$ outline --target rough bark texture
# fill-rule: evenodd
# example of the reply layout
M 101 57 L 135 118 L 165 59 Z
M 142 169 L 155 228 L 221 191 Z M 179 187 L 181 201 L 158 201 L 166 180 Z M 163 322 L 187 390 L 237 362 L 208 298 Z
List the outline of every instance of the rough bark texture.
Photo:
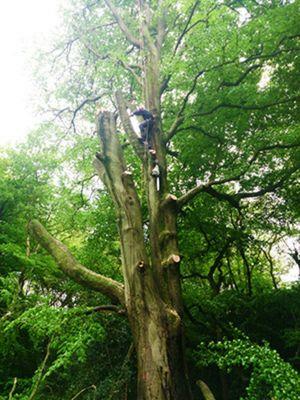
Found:
M 189 393 L 184 363 L 183 334 L 181 316 L 181 306 L 178 293 L 179 287 L 172 283 L 172 273 L 179 281 L 178 270 L 179 256 L 178 249 L 174 247 L 174 236 L 176 236 L 176 215 L 173 202 L 165 201 L 162 207 L 164 196 L 156 190 L 155 180 L 151 174 L 153 165 L 147 150 L 144 157 L 145 177 L 145 183 L 147 187 L 150 221 L 149 244 L 144 236 L 140 202 L 131 176 L 128 172 L 117 135 L 114 116 L 110 113 L 104 112 L 99 115 L 98 122 L 98 129 L 102 152 L 101 161 L 98 157 L 95 163 L 96 168 L 107 187 L 114 201 L 117 210 L 118 226 L 121 241 L 122 263 L 125 288 L 125 304 L 132 331 L 137 353 L 138 365 L 138 399 L 189 399 Z M 160 240 L 161 234 L 168 229 L 173 229 L 173 235 L 165 235 L 164 240 Z M 171 214 L 174 220 L 169 216 L 165 217 L 166 212 Z M 127 117 L 121 113 L 123 121 Z M 149 257 L 145 247 L 149 247 Z
M 51 255 L 66 275 L 67 275 L 75 281 L 85 286 L 102 293 L 110 298 L 114 301 L 117 301 L 124 305 L 124 289 L 122 284 L 111 279 L 96 273 L 88 269 L 79 263 L 69 251 L 66 246 L 49 234 L 43 226 L 36 220 L 31 220 L 28 227 L 31 233 L 39 242 Z
M 156 152 L 160 173 L 160 191 L 157 190 L 156 179 L 152 175 L 154 162 L 147 149 L 139 141 L 131 125 L 126 108 L 126 102 L 120 91 L 116 93 L 119 116 L 129 140 L 143 167 L 144 191 L 147 197 L 149 228 L 149 237 L 145 238 L 140 201 L 131 173 L 127 169 L 122 147 L 118 138 L 115 115 L 110 112 L 101 112 L 98 117 L 98 132 L 101 148 L 94 161 L 95 168 L 113 200 L 115 205 L 121 248 L 124 285 L 90 271 L 78 263 L 62 243 L 53 238 L 37 221 L 31 222 L 30 229 L 39 242 L 49 251 L 63 271 L 78 282 L 100 291 L 113 299 L 117 299 L 125 308 L 130 324 L 137 354 L 138 368 L 138 400 L 190 400 L 191 396 L 184 357 L 184 338 L 182 318 L 183 314 L 179 267 L 180 261 L 176 224 L 178 205 L 176 197 L 168 193 L 168 187 L 166 153 L 166 137 L 162 131 L 160 108 L 160 91 L 162 84 L 160 80 L 160 53 L 165 33 L 163 14 L 158 18 L 156 38 L 152 37 L 148 26 L 151 16 L 144 3 L 145 14 L 141 28 L 141 38 L 135 38 L 126 26 L 113 4 L 107 0 L 105 2 L 125 36 L 135 46 L 142 49 L 145 55 L 143 77 L 143 92 L 145 96 L 145 107 L 151 111 L 154 116 L 153 141 L 152 145 Z

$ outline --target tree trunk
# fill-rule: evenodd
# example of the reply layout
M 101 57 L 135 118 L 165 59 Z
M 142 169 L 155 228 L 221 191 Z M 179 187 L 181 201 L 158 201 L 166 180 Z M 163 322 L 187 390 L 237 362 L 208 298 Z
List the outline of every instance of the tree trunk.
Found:
M 165 309 L 163 305 L 161 309 L 157 308 L 158 304 L 152 304 L 149 310 L 138 316 L 129 317 L 132 323 L 132 331 L 134 338 L 137 353 L 138 369 L 138 399 L 145 400 L 156 399 L 163 400 L 172 399 L 177 400 L 190 398 L 189 388 L 184 364 L 184 355 L 182 343 L 182 331 L 179 316 Z
M 33 221 L 31 228 L 37 239 L 53 256 L 64 271 L 75 280 L 103 293 L 115 301 L 117 299 L 125 308 L 130 324 L 137 355 L 138 367 L 138 400 L 190 400 L 191 396 L 184 354 L 183 312 L 179 269 L 180 259 L 178 247 L 176 224 L 178 207 L 177 198 L 168 193 L 166 153 L 166 140 L 161 129 L 159 68 L 160 58 L 160 51 L 165 33 L 163 15 L 159 18 L 157 40 L 151 37 L 148 23 L 142 24 L 142 39 L 137 39 L 132 36 L 114 6 L 109 0 L 104 0 L 126 37 L 135 46 L 143 49 L 146 55 L 144 61 L 144 80 L 142 90 L 145 95 L 145 104 L 154 116 L 152 139 L 160 172 L 159 181 L 161 188 L 157 189 L 156 178 L 151 175 L 155 162 L 149 153 L 148 147 L 140 143 L 132 127 L 128 116 L 126 103 L 119 91 L 116 95 L 117 104 L 120 118 L 131 145 L 142 165 L 144 173 L 143 178 L 148 207 L 149 235 L 145 237 L 140 201 L 131 172 L 127 168 L 122 147 L 118 138 L 115 115 L 106 111 L 100 113 L 98 117 L 98 132 L 102 151 L 97 153 L 94 165 L 114 202 L 117 216 L 117 223 L 120 239 L 124 287 L 119 283 L 89 271 L 74 259 L 65 247 L 55 239 L 51 237 L 39 223 Z M 144 4 L 147 15 L 148 6 Z M 145 18 L 152 18 L 150 13 Z
M 156 147 L 160 166 L 163 172 L 161 179 L 164 183 L 158 192 L 152 175 L 153 161 L 147 149 L 143 148 L 134 132 L 127 132 L 132 144 L 143 164 L 145 172 L 144 177 L 147 190 L 149 214 L 149 238 L 145 238 L 140 202 L 131 173 L 127 168 L 123 154 L 123 150 L 118 138 L 114 113 L 101 112 L 98 119 L 98 131 L 101 144 L 101 152 L 97 153 L 94 165 L 101 179 L 106 186 L 115 204 L 121 246 L 122 266 L 124 285 L 89 270 L 79 263 L 64 245 L 50 235 L 38 221 L 31 221 L 29 228 L 41 245 L 46 248 L 55 259 L 62 270 L 74 280 L 106 295 L 114 301 L 118 301 L 125 308 L 130 324 L 138 359 L 138 400 L 190 400 L 191 396 L 184 355 L 184 335 L 182 321 L 182 306 L 179 273 L 179 264 L 180 260 L 177 241 L 176 223 L 177 213 L 177 202 L 175 197 L 167 193 L 165 161 L 162 140 L 157 137 L 160 133 L 156 124 Z M 117 96 L 119 112 L 125 128 L 132 129 L 123 99 L 119 92 Z
M 101 140 L 103 156 L 99 155 L 95 163 L 96 168 L 107 187 L 115 203 L 118 216 L 118 227 L 121 241 L 122 263 L 125 288 L 125 303 L 137 354 L 138 366 L 138 399 L 178 400 L 190 398 L 190 393 L 184 358 L 183 332 L 181 308 L 178 304 L 178 265 L 179 257 L 172 255 L 164 259 L 169 250 L 177 250 L 169 243 L 174 241 L 174 233 L 160 241 L 161 229 L 166 227 L 164 213 L 171 214 L 173 209 L 172 201 L 166 201 L 165 206 L 161 206 L 161 193 L 157 191 L 152 172 L 151 158 L 147 149 L 145 154 L 139 153 L 146 165 L 145 178 L 148 188 L 148 204 L 150 211 L 150 236 L 148 244 L 144 236 L 140 202 L 135 189 L 131 174 L 127 170 L 121 147 L 116 134 L 115 119 L 111 113 L 102 113 L 99 117 L 99 136 Z M 173 275 L 167 268 L 173 268 L 176 264 L 176 271 L 177 285 L 171 284 L 168 288 L 169 277 Z M 124 123 L 126 119 L 122 105 L 122 98 L 119 93 L 117 99 Z M 148 254 L 146 246 L 150 246 L 150 258 Z M 171 222 L 175 225 L 176 214 Z M 171 217 L 167 218 L 169 226 Z

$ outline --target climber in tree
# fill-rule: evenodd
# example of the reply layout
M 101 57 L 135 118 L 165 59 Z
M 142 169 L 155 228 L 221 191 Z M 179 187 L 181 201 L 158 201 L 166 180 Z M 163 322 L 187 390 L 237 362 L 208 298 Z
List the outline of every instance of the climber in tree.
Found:
M 159 192 L 160 184 L 160 180 L 159 176 L 160 174 L 159 170 L 158 161 L 156 158 L 156 151 L 152 147 L 151 141 L 153 132 L 154 117 L 153 117 L 152 113 L 142 107 L 140 107 L 130 115 L 132 116 L 142 116 L 144 120 L 139 126 L 140 131 L 141 135 L 141 141 L 148 146 L 149 152 L 154 160 L 154 167 L 152 171 L 152 176 L 156 178 L 157 185 L 157 189 Z
M 139 126 L 140 131 L 141 135 L 141 139 L 144 143 L 148 141 L 148 145 L 150 141 L 151 140 L 153 127 L 154 119 L 153 115 L 147 110 L 142 107 L 140 107 L 130 115 L 133 116 L 142 116 L 144 120 Z

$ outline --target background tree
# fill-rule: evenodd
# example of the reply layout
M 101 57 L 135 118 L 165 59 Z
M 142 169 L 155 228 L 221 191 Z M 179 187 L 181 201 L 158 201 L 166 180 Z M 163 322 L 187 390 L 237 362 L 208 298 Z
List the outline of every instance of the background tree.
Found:
M 71 114 L 68 124 L 75 132 L 64 137 L 62 143 L 75 145 L 71 151 L 78 161 L 76 151 L 83 152 L 82 163 L 89 161 L 96 141 L 90 137 L 84 150 L 85 132 L 91 126 L 94 103 L 99 102 L 110 111 L 100 113 L 98 123 L 101 151 L 97 155 L 95 166 L 107 189 L 102 189 L 105 200 L 109 193 L 114 204 L 121 244 L 122 277 L 125 287 L 120 283 L 118 251 L 109 251 L 110 260 L 116 262 L 114 269 L 103 265 L 98 259 L 93 271 L 82 266 L 62 243 L 50 236 L 40 223 L 32 221 L 30 227 L 36 238 L 54 257 L 63 271 L 78 282 L 100 292 L 126 309 L 137 353 L 138 375 L 138 398 L 189 398 L 190 392 L 185 365 L 183 339 L 183 305 L 181 293 L 181 273 L 185 279 L 184 290 L 192 295 L 196 282 L 205 287 L 207 282 L 214 296 L 227 288 L 253 295 L 267 266 L 272 285 L 277 286 L 274 265 L 267 246 L 270 236 L 285 234 L 294 226 L 292 199 L 297 190 L 294 185 L 299 169 L 299 92 L 295 82 L 299 70 L 298 53 L 299 32 L 296 21 L 299 14 L 299 3 L 265 2 L 203 2 L 125 2 L 117 3 L 76 1 L 67 11 L 67 37 L 53 52 L 56 62 L 52 74 L 57 77 L 58 89 L 47 96 L 47 104 L 63 124 Z M 154 142 L 160 169 L 160 188 L 158 192 L 152 174 L 153 160 L 139 142 L 129 120 L 127 111 L 128 101 L 132 106 L 142 101 L 155 115 Z M 79 253 L 79 258 L 89 264 L 94 259 Z M 79 115 L 84 112 L 85 123 L 77 124 Z M 105 240 L 105 249 L 112 249 L 112 245 Z M 117 108 L 120 119 L 116 121 L 114 112 Z M 179 263 L 183 254 L 183 260 L 180 274 Z M 75 159 L 70 165 L 80 166 Z M 85 225 L 81 220 L 78 231 Z M 180 227 L 178 238 L 176 222 Z

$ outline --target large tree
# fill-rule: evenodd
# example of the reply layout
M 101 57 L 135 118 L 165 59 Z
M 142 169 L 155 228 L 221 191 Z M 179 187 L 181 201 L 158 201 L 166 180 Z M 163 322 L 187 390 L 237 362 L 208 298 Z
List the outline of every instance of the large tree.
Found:
M 81 284 L 105 295 L 112 301 L 112 309 L 124 309 L 129 321 L 137 355 L 138 373 L 138 399 L 190 399 L 191 395 L 184 351 L 183 306 L 180 270 L 181 254 L 178 244 L 177 219 L 184 218 L 183 209 L 200 195 L 207 202 L 215 201 L 222 205 L 213 209 L 220 214 L 224 205 L 231 208 L 239 230 L 244 231 L 243 215 L 256 199 L 273 194 L 273 201 L 279 205 L 286 189 L 292 184 L 299 169 L 299 157 L 295 151 L 299 146 L 298 133 L 299 90 L 294 79 L 299 70 L 299 30 L 297 26 L 300 2 L 264 1 L 204 1 L 98 1 L 76 1 L 68 13 L 68 39 L 57 49 L 56 60 L 66 52 L 66 61 L 60 62 L 58 81 L 64 88 L 47 100 L 60 118 L 64 112 L 71 112 L 71 126 L 75 127 L 79 111 L 99 101 L 106 110 L 97 115 L 97 130 L 101 145 L 93 164 L 114 203 L 121 248 L 122 284 L 82 265 L 60 241 L 51 236 L 37 220 L 31 221 L 29 226 L 33 235 L 54 258 L 61 269 L 70 277 Z M 153 143 L 159 168 L 159 189 L 152 173 L 155 161 L 146 147 L 139 141 L 128 114 L 139 101 L 154 114 Z M 224 239 L 224 249 L 239 239 L 237 248 L 245 263 L 249 289 L 251 295 L 251 274 L 240 238 L 231 236 Z M 211 270 L 212 281 L 217 267 Z M 62 98 L 68 104 L 61 108 Z M 223 247 L 218 251 L 222 257 Z

